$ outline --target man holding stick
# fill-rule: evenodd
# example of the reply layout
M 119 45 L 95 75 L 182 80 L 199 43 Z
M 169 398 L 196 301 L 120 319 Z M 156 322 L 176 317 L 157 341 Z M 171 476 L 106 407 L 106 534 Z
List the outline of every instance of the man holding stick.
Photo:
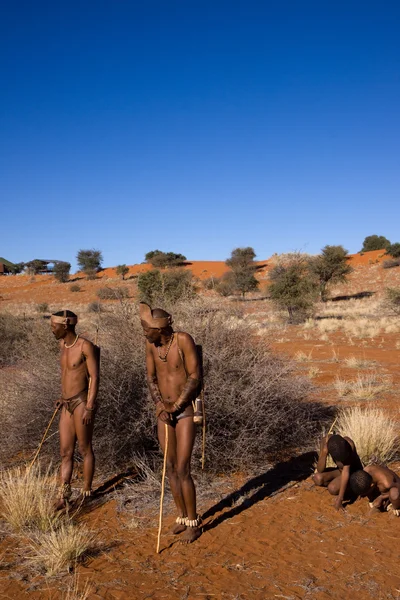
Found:
M 56 505 L 57 511 L 65 508 L 71 497 L 71 481 L 73 469 L 73 456 L 77 439 L 80 452 L 83 457 L 83 467 L 84 485 L 81 497 L 82 502 L 91 496 L 92 483 L 95 465 L 92 443 L 93 430 L 99 381 L 99 355 L 95 345 L 75 332 L 75 326 L 79 318 L 71 311 L 65 310 L 51 315 L 51 326 L 52 332 L 56 339 L 60 341 L 61 357 L 60 355 L 62 397 L 56 401 L 56 407 L 61 407 L 61 412 L 59 424 L 61 463 L 60 473 L 61 483 L 60 497 Z
M 140 316 L 146 342 L 146 356 L 147 380 L 150 393 L 155 405 L 158 437 L 163 453 L 165 449 L 166 426 L 168 430 L 168 444 L 166 460 L 168 478 L 178 514 L 172 533 L 177 534 L 183 533 L 182 539 L 183 543 L 191 543 L 201 536 L 201 520 L 196 511 L 196 491 L 190 471 L 190 462 L 195 439 L 196 427 L 193 419 L 194 411 L 191 403 L 196 397 L 200 382 L 200 366 L 195 344 L 191 336 L 185 332 L 173 332 L 171 315 L 161 309 L 152 309 L 145 303 L 140 303 Z

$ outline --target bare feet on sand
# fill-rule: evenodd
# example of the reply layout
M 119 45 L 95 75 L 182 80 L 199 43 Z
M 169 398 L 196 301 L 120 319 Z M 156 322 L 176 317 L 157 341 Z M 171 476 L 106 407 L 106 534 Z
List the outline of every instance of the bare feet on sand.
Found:
M 196 527 L 187 527 L 185 532 L 180 541 L 184 544 L 188 544 L 192 543 L 200 537 L 202 533 L 202 528 L 203 527 L 200 526 Z

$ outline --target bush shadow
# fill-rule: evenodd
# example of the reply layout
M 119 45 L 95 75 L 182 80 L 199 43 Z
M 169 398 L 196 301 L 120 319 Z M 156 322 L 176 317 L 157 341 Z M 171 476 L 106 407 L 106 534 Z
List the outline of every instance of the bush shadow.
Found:
M 353 299 L 360 299 L 370 297 L 377 293 L 373 291 L 363 291 L 355 294 L 348 295 L 344 295 L 336 296 L 330 299 L 331 302 L 346 301 Z
M 273 496 L 291 486 L 309 477 L 314 471 L 314 465 L 318 455 L 315 451 L 309 451 L 287 461 L 279 462 L 272 468 L 266 472 L 249 480 L 242 487 L 228 495 L 206 511 L 203 515 L 203 519 L 208 519 L 227 508 L 230 508 L 204 525 L 204 531 L 210 531 L 225 521 L 239 514 L 265 499 Z

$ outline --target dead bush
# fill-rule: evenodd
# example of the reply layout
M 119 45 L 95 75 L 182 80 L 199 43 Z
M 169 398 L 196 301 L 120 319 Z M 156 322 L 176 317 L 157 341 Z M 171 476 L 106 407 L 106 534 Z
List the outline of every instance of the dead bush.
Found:
M 116 300 L 129 297 L 129 289 L 125 286 L 123 287 L 105 287 L 98 289 L 96 293 L 97 297 L 101 300 Z
M 0 314 L 0 367 L 14 364 L 19 357 L 27 337 L 26 322 L 25 320 L 7 313 Z

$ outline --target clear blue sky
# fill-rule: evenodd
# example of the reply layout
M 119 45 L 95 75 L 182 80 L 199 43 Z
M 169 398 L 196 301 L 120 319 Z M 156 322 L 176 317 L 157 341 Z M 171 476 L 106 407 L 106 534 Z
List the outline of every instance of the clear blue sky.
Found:
M 274 253 L 300 249 L 314 253 L 326 244 L 342 244 L 352 252 L 359 250 L 365 236 L 376 233 L 400 242 L 400 2 L 344 1 L 192 0 L 16 1 L 1 4 L 0 25 L 0 181 L 1 219 L 0 254 L 13 262 L 45 257 L 71 261 L 74 267 L 76 252 L 81 248 L 101 248 L 105 266 L 143 261 L 144 253 L 154 248 L 182 253 L 192 260 L 224 260 L 234 247 L 252 245 L 261 260 Z

